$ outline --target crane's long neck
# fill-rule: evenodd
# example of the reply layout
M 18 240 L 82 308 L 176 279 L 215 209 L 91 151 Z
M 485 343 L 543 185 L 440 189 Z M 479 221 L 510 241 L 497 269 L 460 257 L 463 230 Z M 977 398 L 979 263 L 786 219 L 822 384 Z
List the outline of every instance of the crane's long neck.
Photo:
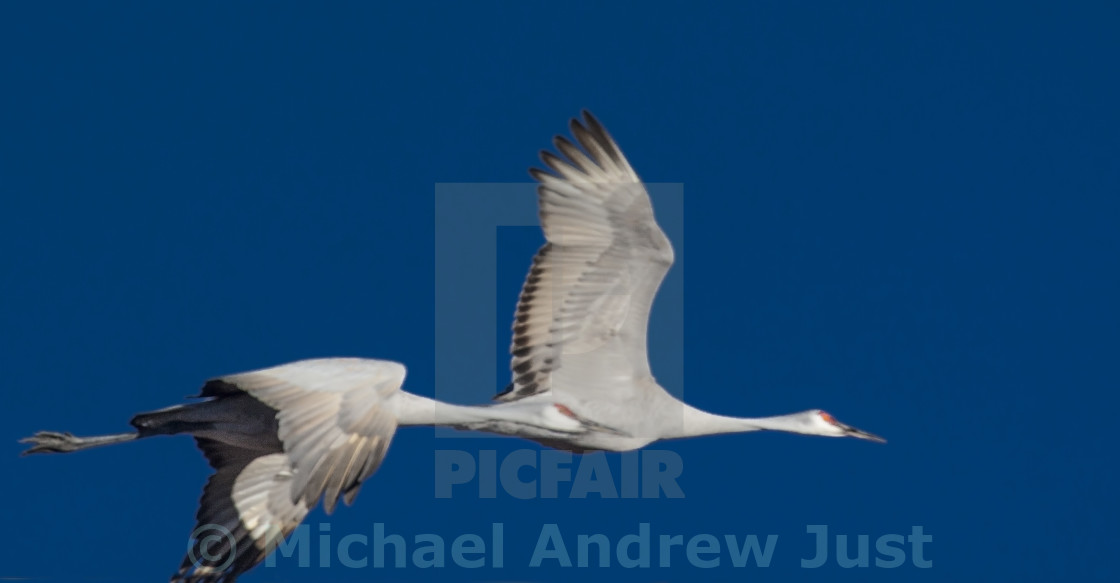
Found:
M 402 391 L 398 391 L 394 396 L 393 404 L 395 408 L 398 424 L 404 426 L 431 426 L 464 427 L 491 423 L 502 420 L 517 421 L 519 417 L 502 407 L 457 405 Z
M 731 417 L 713 414 L 684 404 L 681 415 L 681 423 L 674 428 L 666 438 L 678 438 L 720 434 L 770 430 L 798 433 L 806 433 L 806 427 L 803 413 L 756 418 Z

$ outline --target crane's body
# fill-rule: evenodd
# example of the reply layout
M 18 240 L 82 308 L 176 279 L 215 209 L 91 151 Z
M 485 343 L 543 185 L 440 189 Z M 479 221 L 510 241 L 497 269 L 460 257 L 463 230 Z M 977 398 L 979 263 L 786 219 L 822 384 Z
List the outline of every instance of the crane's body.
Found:
M 527 438 L 548 446 L 577 452 L 634 450 L 658 440 L 726 433 L 771 430 L 835 437 L 847 436 L 882 441 L 879 437 L 844 424 L 819 409 L 763 418 L 728 417 L 701 411 L 673 397 L 654 381 L 646 355 L 646 330 L 653 299 L 674 258 L 672 247 L 655 220 L 648 193 L 614 141 L 594 117 L 585 112 L 583 122 L 573 120 L 570 128 L 580 147 L 560 136 L 553 141 L 563 158 L 544 151 L 541 158 L 552 171 L 531 170 L 539 184 L 540 218 L 547 242 L 537 253 L 518 302 L 511 345 L 512 384 L 488 406 L 453 405 L 403 391 L 405 366 L 391 361 L 354 358 L 313 359 L 212 379 L 203 386 L 199 401 L 134 416 L 133 432 L 90 437 L 43 431 L 22 441 L 32 444 L 26 453 L 69 452 L 159 435 L 191 434 L 215 471 L 206 485 L 197 515 L 198 525 L 220 525 L 232 535 L 199 553 L 192 548 L 171 581 L 186 583 L 229 582 L 261 561 L 322 500 L 328 514 L 340 500 L 350 504 L 365 480 L 376 470 L 399 426 L 444 426 Z

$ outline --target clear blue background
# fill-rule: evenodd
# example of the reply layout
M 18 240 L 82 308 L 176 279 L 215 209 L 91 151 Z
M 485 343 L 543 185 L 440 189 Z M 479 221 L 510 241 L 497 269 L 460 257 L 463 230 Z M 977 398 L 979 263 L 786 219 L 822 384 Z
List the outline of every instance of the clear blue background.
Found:
M 611 4 L 358 5 L 82 3 L 5 3 L 0 10 L 0 309 L 2 514 L 0 576 L 50 581 L 162 581 L 179 562 L 208 469 L 188 438 L 152 440 L 64 457 L 18 458 L 16 439 L 43 428 L 92 433 L 122 430 L 132 413 L 178 402 L 208 377 L 314 356 L 363 355 L 407 362 L 409 391 L 433 394 L 433 191 L 437 182 L 518 182 L 570 116 L 587 107 L 603 119 L 645 180 L 684 183 L 688 270 L 685 279 L 685 394 L 694 405 L 728 414 L 763 415 L 819 407 L 891 439 L 888 445 L 765 434 L 698 439 L 665 444 L 685 461 L 682 500 L 433 499 L 433 448 L 518 450 L 521 440 L 436 439 L 427 429 L 401 431 L 384 465 L 355 503 L 331 516 L 332 533 L 371 533 L 375 521 L 401 534 L 487 532 L 492 520 L 506 523 L 506 567 L 501 570 L 299 569 L 291 561 L 247 574 L 244 581 L 490 580 L 910 580 L 1111 580 L 1116 574 L 1116 463 L 1120 146 L 1117 9 L 1112 3 L 1043 7 L 1035 3 L 865 3 Z M 698 571 L 677 555 L 672 569 L 640 571 L 524 568 L 540 525 L 552 522 L 568 533 L 628 534 L 647 521 L 656 534 L 778 534 L 771 567 Z M 829 524 L 834 533 L 882 535 L 924 526 L 933 569 L 799 569 L 812 550 L 806 524 Z M 519 250 L 501 256 L 500 290 L 518 283 L 539 240 L 516 230 L 503 237 Z M 496 300 L 511 315 L 515 290 Z M 478 386 L 478 402 L 501 387 Z

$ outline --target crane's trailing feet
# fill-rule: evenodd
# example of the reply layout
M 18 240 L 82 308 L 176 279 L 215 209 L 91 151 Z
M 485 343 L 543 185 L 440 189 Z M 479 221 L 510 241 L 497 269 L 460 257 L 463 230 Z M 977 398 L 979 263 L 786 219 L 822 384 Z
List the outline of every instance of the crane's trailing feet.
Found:
M 32 436 L 21 439 L 19 443 L 32 444 L 22 455 L 41 453 L 66 453 L 99 446 L 115 444 L 133 440 L 140 436 L 136 433 L 127 433 L 89 437 L 84 438 L 75 436 L 68 432 L 39 431 Z

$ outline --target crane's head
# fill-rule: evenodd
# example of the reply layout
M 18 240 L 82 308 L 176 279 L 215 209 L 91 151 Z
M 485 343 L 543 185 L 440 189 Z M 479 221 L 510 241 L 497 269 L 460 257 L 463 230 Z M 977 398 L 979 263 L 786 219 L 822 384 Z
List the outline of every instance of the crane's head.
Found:
M 854 437 L 882 443 L 886 443 L 885 439 L 879 436 L 842 423 L 823 410 L 816 409 L 806 412 L 809 424 L 814 433 L 818 435 L 838 437 Z

